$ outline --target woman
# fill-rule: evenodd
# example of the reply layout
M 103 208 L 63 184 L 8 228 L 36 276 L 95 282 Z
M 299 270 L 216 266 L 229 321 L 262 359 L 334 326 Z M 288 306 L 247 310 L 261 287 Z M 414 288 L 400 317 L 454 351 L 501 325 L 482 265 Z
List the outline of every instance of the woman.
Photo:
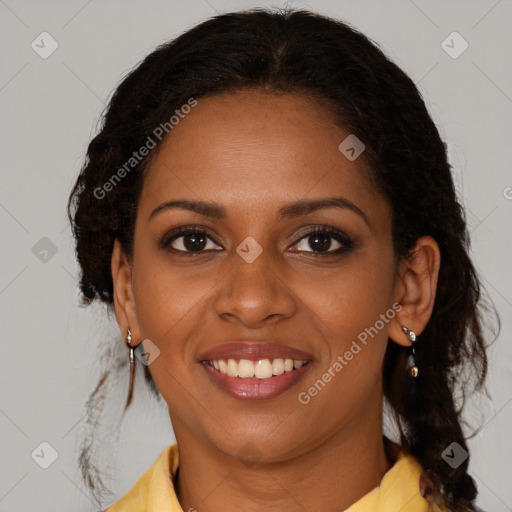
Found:
M 344 23 L 303 11 L 275 12 L 257 10 L 216 16 L 152 52 L 115 90 L 100 132 L 89 145 L 87 159 L 70 197 L 69 208 L 81 270 L 81 289 L 86 303 L 99 299 L 114 309 L 130 362 L 131 378 L 127 407 L 131 402 L 137 350 L 150 388 L 166 400 L 177 444 L 168 447 L 128 494 L 107 511 L 332 510 L 396 512 L 475 510 L 476 486 L 468 472 L 469 456 L 454 395 L 483 385 L 487 367 L 480 309 L 480 285 L 468 253 L 469 242 L 462 208 L 456 197 L 445 147 L 413 82 L 366 37 Z M 395 416 L 400 444 L 383 436 L 383 399 Z M 87 457 L 82 457 L 84 473 L 88 474 Z

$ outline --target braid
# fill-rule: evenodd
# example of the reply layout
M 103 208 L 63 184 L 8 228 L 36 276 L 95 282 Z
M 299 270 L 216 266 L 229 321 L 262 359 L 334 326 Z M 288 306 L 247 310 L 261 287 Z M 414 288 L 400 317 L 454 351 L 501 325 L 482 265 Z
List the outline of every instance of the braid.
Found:
M 459 419 L 461 409 L 457 410 L 453 399 L 452 386 L 448 378 L 449 372 L 443 366 L 442 354 L 432 351 L 427 345 L 430 334 L 426 328 L 415 344 L 415 360 L 420 372 L 416 378 L 411 378 L 405 370 L 408 356 L 408 349 L 391 342 L 388 347 L 384 368 L 386 397 L 394 409 L 396 421 L 400 431 L 400 442 L 405 451 L 414 456 L 424 469 L 419 481 L 419 491 L 429 504 L 429 512 L 448 510 L 455 512 L 472 512 L 476 510 L 473 502 L 478 492 L 473 478 L 468 474 L 469 452 Z M 457 443 L 456 454 L 467 457 L 453 469 L 442 455 L 452 443 Z

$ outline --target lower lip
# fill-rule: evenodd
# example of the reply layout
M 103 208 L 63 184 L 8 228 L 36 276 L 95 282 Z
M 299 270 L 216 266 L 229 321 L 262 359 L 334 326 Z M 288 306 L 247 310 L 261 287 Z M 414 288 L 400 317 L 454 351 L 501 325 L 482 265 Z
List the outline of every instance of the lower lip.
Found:
M 205 369 L 210 377 L 217 386 L 235 398 L 254 400 L 270 398 L 279 395 L 290 388 L 299 381 L 304 374 L 311 367 L 311 362 L 307 363 L 300 368 L 278 375 L 265 379 L 232 377 L 222 373 L 206 362 L 202 362 L 202 365 Z

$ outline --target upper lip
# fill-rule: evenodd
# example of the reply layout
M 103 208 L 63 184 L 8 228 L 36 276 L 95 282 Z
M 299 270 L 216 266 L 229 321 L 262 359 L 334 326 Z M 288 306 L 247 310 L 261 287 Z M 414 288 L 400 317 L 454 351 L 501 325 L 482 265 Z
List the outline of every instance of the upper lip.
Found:
M 278 358 L 298 360 L 308 360 L 313 358 L 312 354 L 306 352 L 295 348 L 269 341 L 264 341 L 254 342 L 242 340 L 236 341 L 215 346 L 202 353 L 199 357 L 200 361 L 210 360 L 231 359 L 245 359 L 255 361 L 268 358 L 269 359 Z

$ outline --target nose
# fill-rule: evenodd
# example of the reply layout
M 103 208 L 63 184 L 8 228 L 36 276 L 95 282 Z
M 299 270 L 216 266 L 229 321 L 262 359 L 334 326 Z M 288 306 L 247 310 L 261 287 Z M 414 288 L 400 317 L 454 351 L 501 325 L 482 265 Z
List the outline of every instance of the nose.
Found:
M 253 263 L 248 263 L 235 252 L 232 257 L 233 261 L 229 263 L 231 269 L 222 281 L 220 288 L 215 298 L 215 311 L 223 319 L 239 323 L 248 328 L 258 328 L 293 316 L 297 308 L 296 300 L 292 291 L 272 259 L 273 255 L 264 250 Z

